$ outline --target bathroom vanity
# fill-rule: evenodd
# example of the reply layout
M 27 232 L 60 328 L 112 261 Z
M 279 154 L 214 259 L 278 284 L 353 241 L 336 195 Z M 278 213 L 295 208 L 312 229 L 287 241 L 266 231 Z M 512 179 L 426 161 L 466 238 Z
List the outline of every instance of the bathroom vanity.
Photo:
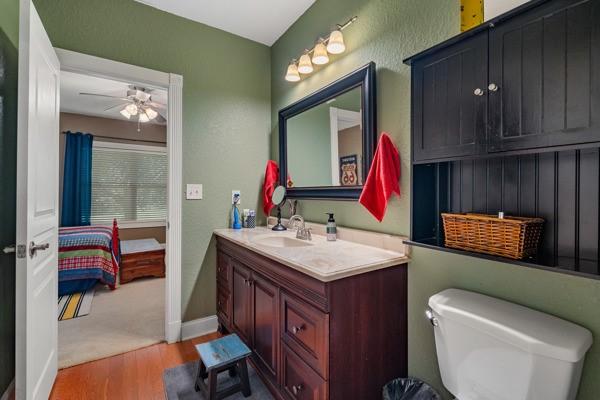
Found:
M 224 332 L 236 333 L 252 350 L 251 362 L 277 399 L 361 399 L 380 398 L 383 385 L 390 380 L 407 374 L 407 258 L 402 240 L 391 236 L 364 232 L 368 237 L 361 237 L 359 231 L 342 230 L 341 235 L 354 236 L 357 241 L 340 240 L 328 243 L 323 235 L 315 234 L 310 242 L 296 239 L 294 232 L 274 232 L 266 228 L 240 230 L 222 229 L 214 231 L 217 238 L 217 312 L 220 329 Z M 364 245 L 369 239 L 380 247 Z

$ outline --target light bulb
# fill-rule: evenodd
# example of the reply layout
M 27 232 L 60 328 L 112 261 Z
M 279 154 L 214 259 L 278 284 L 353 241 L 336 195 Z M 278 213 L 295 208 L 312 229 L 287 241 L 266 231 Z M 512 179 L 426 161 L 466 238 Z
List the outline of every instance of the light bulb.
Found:
M 147 116 L 146 113 L 140 113 L 139 116 L 139 122 L 140 122 L 144 123 L 149 122 L 150 118 L 149 120 L 148 114 Z
M 288 67 L 285 79 L 290 82 L 296 82 L 300 80 L 300 78 L 297 65 L 296 66 L 295 62 L 291 62 Z
M 319 41 L 315 46 L 312 61 L 314 64 L 321 65 L 327 64 L 329 62 L 329 58 L 326 47 L 322 41 Z
M 305 53 L 300 57 L 298 65 L 298 71 L 303 74 L 308 74 L 312 73 L 314 69 L 310 58 L 309 54 Z
M 154 110 L 151 108 L 147 108 L 145 111 L 145 113 L 151 121 L 157 117 L 158 113 Z
M 138 111 L 138 108 L 136 104 L 133 103 L 128 105 L 125 108 L 129 114 L 133 116 L 137 115 Z
M 124 109 L 120 111 L 120 114 L 124 116 L 125 118 L 129 119 L 131 118 L 131 114 L 126 110 L 128 109 Z
M 329 41 L 327 47 L 327 51 L 332 54 L 340 54 L 344 52 L 346 48 L 344 42 L 343 35 L 341 30 L 335 30 L 330 33 Z

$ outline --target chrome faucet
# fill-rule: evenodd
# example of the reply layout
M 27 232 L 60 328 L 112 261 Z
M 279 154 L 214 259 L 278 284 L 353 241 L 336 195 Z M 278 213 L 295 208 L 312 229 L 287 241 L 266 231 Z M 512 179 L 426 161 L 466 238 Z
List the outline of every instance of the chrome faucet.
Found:
M 304 219 L 302 216 L 295 214 L 289 218 L 288 224 L 288 228 L 292 228 L 297 227 L 296 238 L 303 240 L 312 240 L 311 228 L 306 228 Z M 297 226 L 297 224 L 298 223 L 301 225 Z

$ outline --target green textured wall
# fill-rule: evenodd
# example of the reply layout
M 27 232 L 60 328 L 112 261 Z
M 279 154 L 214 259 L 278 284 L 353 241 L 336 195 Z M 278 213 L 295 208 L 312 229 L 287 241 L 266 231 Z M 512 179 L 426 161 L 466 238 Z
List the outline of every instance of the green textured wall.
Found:
M 202 183 L 204 187 L 204 201 L 183 201 L 182 308 L 184 321 L 215 314 L 215 246 L 211 241 L 213 228 L 226 227 L 231 203 L 231 189 L 239 189 L 242 193 L 242 207 L 258 209 L 259 191 L 269 150 L 270 108 L 270 68 L 268 47 L 213 28 L 171 15 L 131 0 L 36 0 L 34 2 L 54 46 L 162 71 L 182 74 L 184 79 L 183 98 L 183 183 Z
M 330 210 L 336 212 L 336 219 L 340 225 L 390 233 L 409 235 L 410 127 L 410 69 L 402 64 L 402 59 L 458 33 L 460 21 L 458 0 L 421 1 L 416 0 L 319 0 L 272 46 L 272 94 L 272 158 L 277 158 L 277 110 L 370 61 L 377 63 L 378 125 L 380 131 L 388 131 L 398 146 L 402 157 L 402 197 L 391 201 L 384 223 L 378 223 L 356 202 L 302 201 L 298 211 L 309 220 L 325 222 L 324 212 Z M 562 317 L 587 327 L 594 333 L 597 342 L 600 334 L 600 285 L 599 281 L 415 248 L 409 268 L 409 373 L 426 380 L 442 391 L 435 353 L 433 333 L 430 325 L 423 315 L 429 296 L 445 288 L 454 287 L 472 290 L 502 298 Z M 286 82 L 283 78 L 288 61 L 299 54 L 319 36 L 325 34 L 337 23 L 343 22 L 353 15 L 359 15 L 358 21 L 344 32 L 348 49 L 345 54 L 335 57 L 330 64 L 303 81 L 296 84 Z M 600 392 L 600 344 L 595 344 L 588 353 L 578 399 L 595 400 Z
M 0 194 L 0 248 L 15 243 L 16 185 L 16 149 L 17 127 L 18 41 L 18 0 L 0 0 L 0 181 L 3 185 Z M 15 351 L 14 347 L 15 335 L 15 261 L 14 254 L 4 254 L 0 251 L 0 397 L 4 393 L 14 376 Z

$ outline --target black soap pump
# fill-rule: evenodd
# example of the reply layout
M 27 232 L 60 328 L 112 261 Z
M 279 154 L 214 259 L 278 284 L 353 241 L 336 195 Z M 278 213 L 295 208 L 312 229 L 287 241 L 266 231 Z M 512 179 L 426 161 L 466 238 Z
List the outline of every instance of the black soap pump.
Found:
M 334 217 L 334 213 L 329 213 L 328 211 L 327 215 L 329 215 L 329 218 L 327 222 L 326 228 L 327 240 L 330 241 L 336 241 L 337 237 L 337 230 L 336 223 Z

